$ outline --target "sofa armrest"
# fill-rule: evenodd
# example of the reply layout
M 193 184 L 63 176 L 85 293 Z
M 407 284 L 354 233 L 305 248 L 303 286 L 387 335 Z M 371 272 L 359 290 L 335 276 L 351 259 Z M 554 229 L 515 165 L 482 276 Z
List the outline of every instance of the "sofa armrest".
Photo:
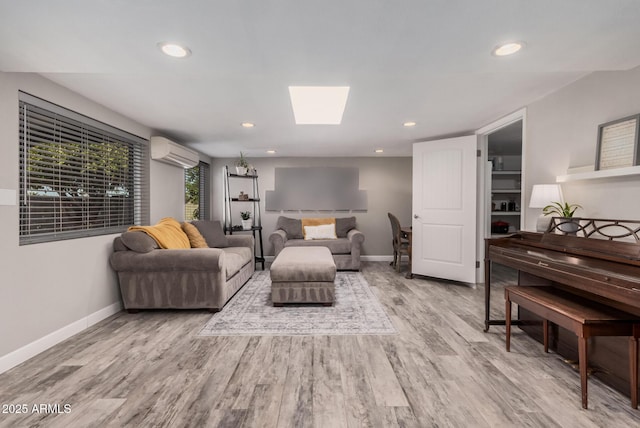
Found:
M 361 245 L 364 242 L 365 238 L 363 233 L 356 229 L 352 229 L 347 233 L 347 237 L 351 242 L 352 246 L 355 244 Z
M 285 231 L 281 229 L 278 229 L 270 234 L 269 239 L 270 243 L 274 246 L 274 256 L 278 256 L 279 252 L 283 249 L 285 244 L 288 239 Z
M 147 253 L 140 253 L 133 251 L 120 251 L 112 253 L 110 260 L 111 266 L 115 271 L 142 272 L 175 271 L 199 271 L 222 272 L 224 268 L 225 255 L 223 250 L 215 248 L 194 248 L 190 249 L 157 249 Z
M 254 247 L 254 239 L 252 235 L 245 235 L 237 234 L 235 235 L 228 235 L 226 236 L 228 243 L 230 247 L 247 247 L 253 249 Z

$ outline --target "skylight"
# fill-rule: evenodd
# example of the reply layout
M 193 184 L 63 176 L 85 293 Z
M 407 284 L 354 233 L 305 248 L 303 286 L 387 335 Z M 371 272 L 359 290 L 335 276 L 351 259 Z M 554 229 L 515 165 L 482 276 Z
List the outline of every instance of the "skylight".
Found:
M 346 86 L 289 86 L 289 91 L 296 124 L 302 125 L 313 124 L 338 125 L 341 123 L 349 92 L 350 87 Z

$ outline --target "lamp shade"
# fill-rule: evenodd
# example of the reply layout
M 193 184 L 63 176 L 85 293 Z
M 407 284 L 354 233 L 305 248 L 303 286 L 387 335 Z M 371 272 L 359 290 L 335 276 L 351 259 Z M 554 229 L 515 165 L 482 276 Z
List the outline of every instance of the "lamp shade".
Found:
M 533 186 L 529 206 L 531 208 L 543 208 L 553 202 L 558 202 L 563 204 L 564 202 L 561 186 L 557 184 L 538 184 Z

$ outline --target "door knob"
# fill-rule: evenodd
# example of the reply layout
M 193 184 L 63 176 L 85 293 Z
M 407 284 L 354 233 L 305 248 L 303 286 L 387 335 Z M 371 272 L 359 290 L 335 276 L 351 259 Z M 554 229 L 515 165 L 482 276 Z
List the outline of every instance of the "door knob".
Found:
M 420 217 L 416 214 L 414 214 L 414 219 L 418 219 Z

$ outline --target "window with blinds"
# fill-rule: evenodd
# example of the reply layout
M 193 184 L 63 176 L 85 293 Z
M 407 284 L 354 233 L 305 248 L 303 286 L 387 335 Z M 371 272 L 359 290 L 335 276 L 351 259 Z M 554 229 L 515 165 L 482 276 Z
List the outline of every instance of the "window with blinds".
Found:
M 209 199 L 210 187 L 210 169 L 209 164 L 201 162 L 196 166 L 185 170 L 185 221 L 198 220 L 206 220 L 210 219 L 209 207 L 210 207 Z
M 149 223 L 148 141 L 98 121 L 25 93 L 20 93 L 19 99 L 20 153 L 20 245 L 123 232 L 129 225 Z

